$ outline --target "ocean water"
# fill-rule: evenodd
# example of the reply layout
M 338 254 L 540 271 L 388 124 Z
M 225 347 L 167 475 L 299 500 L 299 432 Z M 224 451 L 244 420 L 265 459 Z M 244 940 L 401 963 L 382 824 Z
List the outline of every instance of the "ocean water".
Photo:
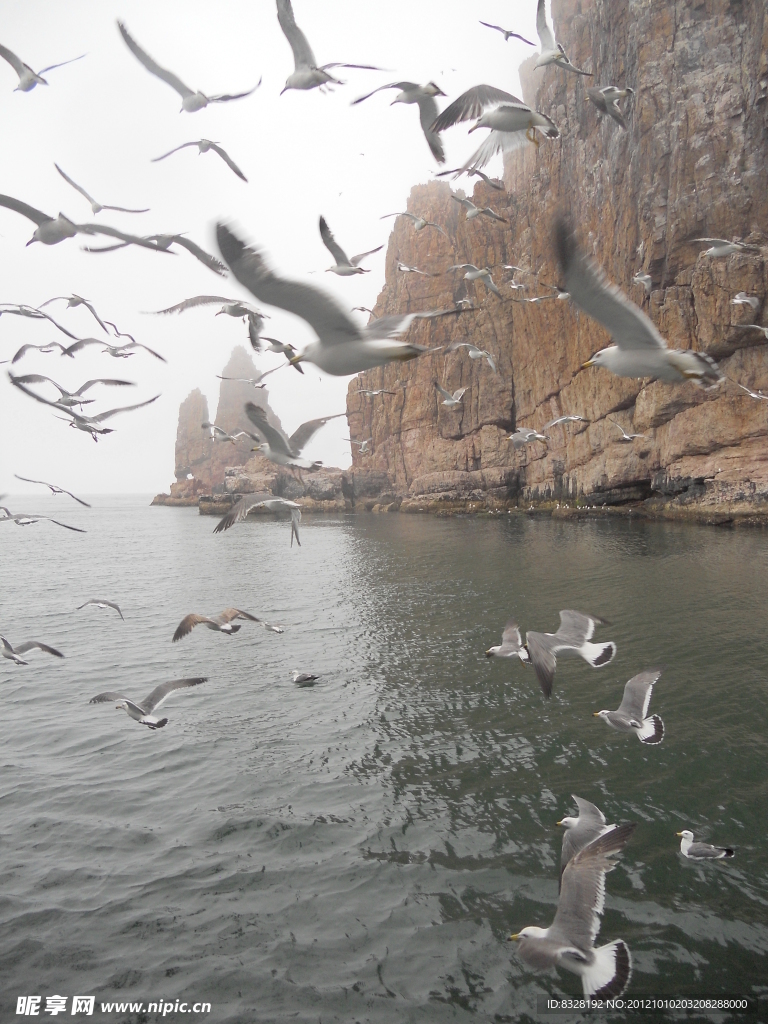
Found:
M 535 974 L 517 958 L 507 935 L 529 924 L 549 925 L 556 908 L 561 816 L 574 811 L 572 792 L 599 804 L 609 821 L 639 824 L 608 885 L 599 943 L 623 937 L 635 961 L 628 996 L 768 994 L 768 866 L 766 817 L 768 733 L 768 532 L 625 521 L 571 522 L 512 516 L 443 519 L 402 515 L 304 516 L 301 549 L 289 547 L 289 521 L 266 516 L 214 537 L 214 521 L 192 509 L 150 508 L 145 497 L 94 497 L 92 510 L 47 497 L 12 502 L 88 529 L 81 535 L 51 526 L 0 524 L 0 632 L 13 642 L 37 638 L 63 651 L 63 661 L 32 651 L 27 667 L 0 661 L 3 750 L 0 777 L 0 1019 L 14 1020 L 18 996 L 39 995 L 76 995 L 96 997 L 95 1020 L 155 1020 L 147 1011 L 99 1012 L 103 1002 L 208 1001 L 210 1014 L 168 1014 L 166 1020 L 399 1022 L 577 1020 L 579 1015 L 539 1016 L 539 996 L 581 996 L 580 979 L 563 971 Z M 555 630 L 560 609 L 570 606 L 611 620 L 597 635 L 619 645 L 613 663 L 595 671 L 577 659 L 560 661 L 552 701 L 545 702 L 530 667 L 483 656 L 513 613 L 524 629 Z M 650 705 L 666 722 L 666 741 L 655 749 L 607 728 L 591 712 L 618 706 L 626 679 L 643 668 L 664 666 Z M 108 704 L 88 705 L 100 690 L 121 690 L 140 700 L 159 682 L 188 675 L 207 675 L 206 684 L 172 695 L 163 708 L 168 726 L 153 733 Z M 233 638 L 199 628 L 177 645 L 170 642 L 177 623 L 188 612 L 214 613 L 232 604 L 285 626 L 282 636 L 247 621 Z M 737 847 L 734 861 L 702 865 L 682 860 L 675 833 L 686 827 L 705 840 Z M 94 608 L 74 609 L 91 596 L 117 600 L 126 617 Z M 314 689 L 293 686 L 293 668 L 321 674 Z

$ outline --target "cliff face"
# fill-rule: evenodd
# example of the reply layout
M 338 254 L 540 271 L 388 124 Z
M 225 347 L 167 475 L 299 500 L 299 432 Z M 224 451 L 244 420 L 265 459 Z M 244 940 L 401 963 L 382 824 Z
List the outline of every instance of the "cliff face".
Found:
M 444 182 L 413 188 L 407 209 L 443 226 L 449 237 L 398 220 L 389 243 L 386 280 L 374 314 L 442 307 L 468 294 L 481 309 L 417 325 L 408 338 L 433 347 L 467 339 L 493 354 L 499 373 L 461 349 L 367 372 L 349 384 L 348 411 L 354 439 L 373 437 L 373 455 L 352 454 L 358 490 L 377 475 L 404 500 L 403 508 L 458 501 L 523 504 L 551 499 L 613 504 L 642 499 L 669 507 L 768 508 L 768 402 L 753 399 L 730 382 L 707 394 L 691 384 L 675 385 L 619 378 L 600 368 L 579 369 L 586 359 L 610 342 L 604 330 L 566 301 L 515 303 L 502 264 L 518 264 L 528 297 L 544 294 L 558 279 L 552 244 L 553 219 L 558 211 L 570 215 L 581 243 L 627 295 L 646 309 L 671 347 L 692 348 L 712 354 L 728 377 L 754 388 L 768 388 L 768 346 L 764 334 L 737 326 L 762 321 L 768 276 L 764 250 L 714 260 L 692 238 L 713 235 L 765 244 L 768 224 L 768 13 L 762 0 L 650 3 L 644 0 L 552 0 L 556 34 L 576 66 L 595 71 L 595 81 L 554 68 L 534 71 L 532 59 L 520 70 L 525 100 L 555 120 L 562 138 L 519 150 L 506 159 L 503 193 L 481 183 L 474 188 L 475 205 L 490 206 L 510 223 L 502 225 L 483 216 L 469 222 Z M 600 115 L 585 95 L 589 85 L 631 85 L 636 95 L 623 102 L 629 130 Z M 515 426 L 542 426 L 565 412 L 582 414 L 591 423 L 552 428 L 549 447 L 539 443 L 515 453 L 505 434 Z M 504 301 L 446 267 L 462 262 L 491 267 Z M 439 404 L 435 379 L 450 391 L 467 386 L 462 404 L 453 411 Z M 758 310 L 730 302 L 740 290 L 759 298 Z M 397 260 L 441 276 L 425 277 L 397 272 Z M 631 277 L 646 272 L 654 280 L 650 300 Z M 623 445 L 614 421 L 646 438 Z M 393 389 L 397 395 L 361 396 L 357 388 Z

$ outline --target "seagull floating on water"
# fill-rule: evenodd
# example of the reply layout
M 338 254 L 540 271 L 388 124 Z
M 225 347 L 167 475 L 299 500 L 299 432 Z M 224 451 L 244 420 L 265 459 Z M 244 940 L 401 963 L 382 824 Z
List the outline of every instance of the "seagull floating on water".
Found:
M 140 703 L 136 702 L 119 692 L 103 692 L 91 699 L 88 703 L 100 703 L 117 701 L 116 708 L 125 710 L 132 719 L 154 730 L 164 727 L 169 722 L 167 718 L 159 719 L 151 713 L 175 690 L 199 685 L 207 681 L 207 677 L 196 677 L 173 680 L 159 685 Z
M 438 163 L 445 163 L 444 149 L 439 134 L 433 131 L 431 127 L 439 113 L 434 97 L 447 95 L 432 81 L 424 85 L 406 81 L 402 81 L 381 86 L 365 95 L 352 101 L 352 105 L 358 104 L 381 91 L 394 88 L 400 90 L 391 105 L 398 103 L 418 105 L 422 130 L 432 153 Z
M 247 182 L 247 178 L 224 149 L 218 143 L 205 139 L 187 142 L 176 147 L 157 158 L 153 158 L 150 162 L 159 162 L 165 159 L 169 156 L 185 148 L 196 146 L 198 147 L 198 155 L 211 151 L 215 152 L 230 168 L 238 177 Z
M 540 54 L 534 67 L 539 68 L 553 63 L 564 69 L 584 76 L 593 77 L 591 73 L 576 68 L 571 62 L 561 44 L 556 43 L 553 32 L 547 21 L 546 15 L 545 0 L 538 0 L 536 25 L 540 43 Z
M 138 44 L 132 37 L 123 23 L 118 21 L 118 28 L 126 44 L 133 54 L 148 71 L 168 84 L 182 97 L 182 112 L 195 112 L 205 107 L 210 103 L 224 102 L 247 97 L 257 90 L 261 83 L 261 78 L 253 89 L 237 94 L 222 94 L 209 96 L 199 91 L 194 91 L 189 88 L 173 73 L 157 64 Z
M 607 86 L 600 88 L 590 88 L 586 90 L 587 97 L 597 108 L 600 112 L 609 116 L 619 124 L 623 129 L 627 129 L 626 119 L 618 106 L 618 101 L 623 98 L 634 95 L 634 90 L 630 88 L 620 89 L 614 86 Z
M 655 714 L 646 718 L 654 684 L 662 674 L 659 668 L 641 672 L 630 679 L 625 686 L 622 702 L 616 711 L 603 710 L 593 713 L 595 717 L 599 717 L 614 729 L 625 732 L 634 732 L 643 744 L 656 745 L 663 741 L 665 730 L 661 718 Z
M 150 208 L 136 209 L 98 203 L 83 187 L 79 185 L 72 179 L 60 168 L 58 164 L 54 163 L 55 168 L 62 178 L 66 181 L 89 202 L 93 214 L 96 215 L 105 209 L 114 211 L 138 214 L 148 212 Z
M 351 276 L 371 272 L 358 265 L 364 258 L 381 250 L 383 245 L 349 258 L 336 241 L 323 216 L 320 216 L 319 223 L 320 235 L 325 246 L 334 258 L 335 264 L 326 270 L 341 276 Z
M 213 532 L 218 533 L 225 531 L 237 523 L 245 519 L 251 510 L 257 508 L 265 508 L 269 511 L 274 512 L 290 510 L 291 514 L 291 548 L 295 537 L 299 548 L 301 545 L 299 535 L 299 525 L 301 521 L 301 507 L 298 503 L 264 492 L 244 495 L 218 523 Z M 282 633 L 282 628 L 274 630 Z M 266 628 L 273 628 L 267 625 Z
M 710 844 L 701 842 L 694 842 L 694 834 L 689 830 L 684 830 L 675 834 L 681 838 L 680 851 L 686 858 L 701 861 L 707 861 L 733 858 L 735 854 L 734 848 L 726 848 L 716 847 Z
M 70 492 L 54 484 L 46 482 L 23 477 L 15 474 L 16 479 L 26 482 L 37 484 L 48 487 L 53 495 L 60 494 L 66 494 L 74 500 L 85 507 L 91 508 L 90 504 L 79 498 Z
M 305 672 L 293 671 L 291 674 L 293 682 L 300 687 L 309 687 L 314 686 L 315 682 L 320 678 L 319 675 Z
M 77 611 L 89 606 L 94 606 L 100 609 L 104 609 L 111 608 L 119 613 L 121 620 L 125 620 L 123 614 L 118 604 L 114 602 L 104 599 L 90 599 L 83 604 L 77 607 Z
M 261 619 L 249 613 L 236 608 L 228 608 L 213 616 L 206 616 L 194 613 L 190 613 L 181 620 L 173 635 L 172 642 L 176 642 L 189 634 L 196 625 L 203 624 L 209 629 L 231 636 L 242 628 L 239 624 L 233 624 L 234 620 L 239 619 L 255 622 L 261 622 Z
M 19 77 L 19 82 L 14 91 L 30 92 L 38 84 L 50 84 L 41 76 L 46 72 L 84 58 L 85 54 L 67 61 L 48 66 L 36 72 L 7 47 L 0 45 L 0 56 L 10 64 Z
M 496 213 L 490 207 L 478 208 L 470 199 L 460 197 L 452 194 L 451 198 L 460 203 L 466 211 L 466 220 L 469 221 L 481 215 L 487 216 L 495 220 L 506 223 L 510 222 Z
M 23 642 L 14 647 L 5 637 L 0 636 L 0 656 L 8 660 L 12 661 L 17 665 L 25 665 L 29 663 L 25 661 L 19 656 L 33 649 L 38 649 L 44 652 L 59 658 L 65 657 L 61 652 L 47 645 L 37 641 L 32 640 Z

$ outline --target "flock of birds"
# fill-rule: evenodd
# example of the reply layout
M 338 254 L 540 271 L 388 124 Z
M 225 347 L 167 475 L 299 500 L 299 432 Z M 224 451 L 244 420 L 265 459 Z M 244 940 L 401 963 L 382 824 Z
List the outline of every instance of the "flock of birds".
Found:
M 87 251 L 104 252 L 131 245 L 163 253 L 180 246 L 218 276 L 232 275 L 258 301 L 301 317 L 317 336 L 302 352 L 262 333 L 267 315 L 251 302 L 215 295 L 199 295 L 157 312 L 167 315 L 216 304 L 221 314 L 244 319 L 252 348 L 281 353 L 298 372 L 306 361 L 333 375 L 350 375 L 394 361 L 407 361 L 438 350 L 410 343 L 402 337 L 415 319 L 465 314 L 476 308 L 468 296 L 451 308 L 374 317 L 363 327 L 322 288 L 278 276 L 258 248 L 247 245 L 228 224 L 218 223 L 216 233 L 221 260 L 181 234 L 132 234 L 99 222 L 78 223 L 61 213 L 54 217 L 10 196 L 0 194 L 0 206 L 29 219 L 36 226 L 28 244 L 55 245 L 75 236 L 106 237 L 108 244 Z M 609 825 L 596 805 L 575 796 L 579 817 L 564 817 L 559 906 L 550 928 L 527 927 L 515 934 L 521 958 L 536 970 L 558 965 L 580 975 L 585 996 L 621 995 L 631 976 L 631 956 L 623 939 L 595 948 L 605 896 L 605 878 L 634 831 L 635 824 Z M 553 237 L 563 284 L 550 286 L 551 294 L 510 300 L 536 303 L 551 299 L 569 300 L 609 330 L 613 343 L 585 362 L 621 376 L 718 386 L 725 380 L 714 360 L 701 352 L 670 349 L 644 310 L 624 296 L 581 251 L 567 222 L 558 220 Z M 497 153 L 560 136 L 555 121 L 504 90 L 484 84 L 469 89 L 439 112 L 437 98 L 445 95 L 437 84 L 401 81 L 384 84 L 353 101 L 360 104 L 383 91 L 398 90 L 392 103 L 415 104 L 426 143 L 439 164 L 446 162 L 441 134 L 455 125 L 473 120 L 469 133 L 487 129 L 486 139 L 462 166 L 439 174 L 478 176 L 496 190 L 504 190 L 482 170 Z M 164 359 L 102 317 L 88 298 L 58 295 L 37 307 L 3 303 L 0 314 L 26 317 L 59 330 L 69 341 L 21 346 L 9 362 L 14 366 L 31 350 L 73 358 L 86 347 L 98 346 L 113 358 L 126 359 L 141 350 L 158 359 Z M 551 695 L 558 655 L 577 654 L 595 669 L 611 662 L 617 650 L 613 642 L 594 643 L 592 635 L 602 619 L 563 609 L 557 633 L 527 632 L 524 644 L 516 621 L 507 622 L 501 644 L 486 651 L 488 657 L 516 658 L 533 667 L 546 698 Z M 95 401 L 92 388 L 135 387 L 132 381 L 107 377 L 88 380 L 72 391 L 47 375 L 9 373 L 11 383 L 31 399 L 55 410 L 70 426 L 98 438 L 113 429 L 102 425 L 116 415 L 140 409 L 160 397 L 87 415 L 82 409 Z M 310 471 L 319 465 L 301 454 L 311 438 L 333 415 L 305 422 L 290 437 L 271 423 L 264 409 L 249 402 L 244 409 L 255 430 L 230 434 L 215 424 L 203 423 L 214 441 L 233 442 L 248 436 L 263 456 L 279 465 Z M 282 90 L 307 90 L 345 84 L 334 75 L 339 68 L 382 71 L 367 64 L 319 63 L 294 17 L 291 0 L 276 0 L 278 23 L 292 49 L 295 67 Z M 594 712 L 612 729 L 635 734 L 644 745 L 659 745 L 665 734 L 660 716 L 647 714 L 660 669 L 635 674 L 626 684 L 619 709 Z M 182 111 L 191 114 L 211 104 L 243 100 L 262 84 L 243 92 L 210 95 L 192 89 L 148 54 L 121 22 L 117 25 L 124 43 L 145 69 L 179 93 Z M 154 713 L 171 693 L 206 683 L 205 676 L 163 682 L 141 701 L 115 691 L 97 694 L 90 703 L 114 703 L 135 721 L 155 731 L 168 723 Z M 284 630 L 242 609 L 228 608 L 215 615 L 187 614 L 171 638 L 177 643 L 199 625 L 231 637 L 242 628 L 239 620 L 259 623 L 275 634 Z M 291 541 L 299 542 L 300 504 L 266 493 L 246 494 L 216 526 L 215 534 L 228 530 L 257 507 L 291 512 Z M 544 0 L 537 0 L 538 68 L 550 66 L 590 78 L 592 73 L 574 66 L 548 24 Z M 55 302 L 86 308 L 105 337 L 79 338 L 42 308 Z M 321 216 L 319 232 L 335 263 L 327 269 L 341 278 L 363 274 L 362 261 L 383 246 L 349 257 Z M 587 88 L 586 95 L 598 110 L 626 129 L 626 116 L 618 104 L 634 95 L 632 88 L 609 85 Z M 484 286 L 496 299 L 504 299 L 503 287 L 516 296 L 527 288 L 514 278 L 498 287 L 491 268 L 456 262 L 445 272 L 464 271 L 464 281 Z M 1 44 L 0 55 L 17 72 L 22 93 L 48 82 L 42 75 L 73 60 L 35 71 Z M 60 651 L 34 639 L 15 644 L 0 636 L 0 655 L 20 667 L 31 650 L 63 658 Z M 695 842 L 689 830 L 679 833 L 683 856 L 704 861 L 733 857 L 733 850 Z M 245 175 L 220 143 L 203 139 L 186 142 L 155 158 L 157 162 L 188 148 L 214 153 L 244 182 Z M 139 215 L 148 211 L 99 203 L 56 164 L 60 176 L 90 204 L 94 218 L 105 209 Z M 760 248 L 725 239 L 695 239 L 708 245 L 705 256 L 716 258 Z M 454 194 L 469 221 L 481 217 L 502 225 L 508 222 L 500 213 Z M 68 529 L 85 532 L 49 517 L 14 512 L 0 505 L 0 521 L 26 526 L 46 519 Z M 497 371 L 495 356 L 468 341 L 449 345 Z M 509 438 L 515 449 L 550 438 L 533 428 L 519 426 Z M 407 218 L 416 232 L 431 228 L 448 237 L 444 227 L 408 210 L 383 216 Z M 466 387 L 452 393 L 435 381 L 440 400 L 449 410 L 460 406 Z M 759 313 L 760 299 L 740 291 L 732 301 Z M 554 419 L 543 428 L 589 422 L 573 412 Z M 83 605 L 113 610 L 124 618 L 117 602 L 94 598 Z M 514 31 L 482 21 L 489 30 L 536 45 Z M 313 686 L 317 675 L 294 672 L 296 686 Z M 633 280 L 650 296 L 654 281 L 640 272 Z M 56 484 L 18 477 L 42 485 L 88 505 Z M 351 440 L 363 454 L 370 452 L 371 439 Z M 398 260 L 399 273 L 428 274 Z M 627 433 L 615 420 L 624 444 L 644 436 Z M 48 398 L 35 388 L 40 385 L 55 388 L 59 397 Z M 765 400 L 768 395 L 738 383 L 750 397 Z M 361 388 L 359 393 L 373 397 L 398 393 Z M 269 371 L 247 381 L 260 388 Z M 768 334 L 768 328 L 750 324 L 740 327 Z M 504 264 L 504 270 L 520 273 L 519 267 Z

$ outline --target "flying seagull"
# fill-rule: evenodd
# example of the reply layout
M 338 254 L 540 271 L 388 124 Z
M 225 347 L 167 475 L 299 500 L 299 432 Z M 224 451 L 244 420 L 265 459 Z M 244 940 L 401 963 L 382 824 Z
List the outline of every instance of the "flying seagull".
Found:
M 198 155 L 211 151 L 215 152 L 229 167 L 239 178 L 246 182 L 248 180 L 240 169 L 228 154 L 218 143 L 205 139 L 187 142 L 176 147 L 157 158 L 153 158 L 150 162 L 158 162 L 163 160 L 174 153 L 188 147 L 198 146 Z
M 112 428 L 106 428 L 99 426 L 103 421 L 119 413 L 130 411 L 143 407 L 156 401 L 160 396 L 159 394 L 148 400 L 128 407 L 122 407 L 106 411 L 91 417 L 77 413 L 71 408 L 43 398 L 11 377 L 13 383 L 23 392 L 37 401 L 50 406 L 64 413 L 71 418 L 70 426 L 90 434 L 95 441 L 99 440 L 97 435 L 113 432 Z
M 639 273 L 633 276 L 632 281 L 635 284 L 641 285 L 644 289 L 647 297 L 651 295 L 653 284 L 653 280 L 650 274 Z
M 237 381 L 251 384 L 255 389 L 264 389 L 267 385 L 263 381 L 266 376 L 277 371 L 287 364 L 282 364 L 278 366 L 266 371 L 257 374 L 256 378 L 237 378 L 217 375 L 218 379 Z
M 431 273 L 423 271 L 416 267 L 404 263 L 398 259 L 396 265 L 396 271 L 404 273 L 412 273 L 423 276 L 427 276 L 431 277 L 438 276 Z
M 706 354 L 689 350 L 668 349 L 666 343 L 653 323 L 640 308 L 628 300 L 618 288 L 609 284 L 601 270 L 583 255 L 564 221 L 558 220 L 555 230 L 556 248 L 566 287 L 576 305 L 603 325 L 610 333 L 614 344 L 600 351 L 584 363 L 582 367 L 603 366 L 618 376 L 635 377 L 650 377 L 673 382 L 692 380 L 703 387 L 719 384 L 723 378 L 714 360 Z
M 503 34 L 505 42 L 512 38 L 518 39 L 530 46 L 535 46 L 536 44 L 518 33 L 480 20 L 479 23 L 484 26 L 497 31 Z
M 336 264 L 326 269 L 340 276 L 349 276 L 370 272 L 358 265 L 364 258 L 381 250 L 383 245 L 379 246 L 372 250 L 355 255 L 350 259 L 336 241 L 323 216 L 319 218 L 319 228 L 322 240 L 325 246 L 334 258 Z
M 434 382 L 437 390 L 443 398 L 441 404 L 450 408 L 454 408 L 461 405 L 461 400 L 468 387 L 461 388 L 457 390 L 452 394 L 445 389 L 438 383 Z
M 19 305 L 6 304 L 5 308 L 0 309 L 0 315 L 4 314 L 21 316 L 33 319 L 43 319 L 54 325 L 59 331 L 63 333 L 73 341 L 78 340 L 78 336 L 74 334 L 60 324 L 52 317 L 48 313 L 44 313 L 41 308 L 37 308 L 23 304 Z
M 199 295 L 183 301 L 171 307 L 156 311 L 156 315 L 179 313 L 198 306 L 223 303 L 216 315 L 226 315 L 242 319 L 248 323 L 249 341 L 256 352 L 261 351 L 261 334 L 264 324 L 264 320 L 269 318 L 252 304 L 239 299 L 226 298 L 221 296 Z
M 232 435 L 222 428 L 205 420 L 201 425 L 201 429 L 209 429 L 211 439 L 215 441 L 228 441 L 236 445 L 239 438 L 246 437 L 252 440 L 258 440 L 255 436 L 246 431 L 239 431 Z
M 493 281 L 490 268 L 479 268 L 472 264 L 466 263 L 464 264 L 454 265 L 448 268 L 449 272 L 451 270 L 465 269 L 464 281 L 479 281 L 483 284 L 498 297 L 502 298 L 501 293 Z
M 139 349 L 144 350 L 160 361 L 167 362 L 164 357 L 147 346 L 134 340 L 121 345 L 112 345 L 100 339 L 88 338 L 78 340 L 63 350 L 62 355 L 74 356 L 75 353 L 91 345 L 100 345 L 102 353 L 108 354 L 114 358 L 129 358 Z
M 12 382 L 25 384 L 49 382 L 60 391 L 60 398 L 56 400 L 58 405 L 73 407 L 92 403 L 95 399 L 83 399 L 83 394 L 94 385 L 99 384 L 110 386 L 136 386 L 133 382 L 111 379 L 94 379 L 87 382 L 74 392 L 69 392 L 51 378 L 38 374 L 29 374 L 11 378 Z
M 647 436 L 643 434 L 631 433 L 627 433 L 621 425 L 617 421 L 613 420 L 609 417 L 605 418 L 620 430 L 622 436 L 616 439 L 619 443 L 631 444 L 636 439 L 647 439 Z
M 535 65 L 536 69 L 553 63 L 565 70 L 585 76 L 592 77 L 591 73 L 576 68 L 571 62 L 561 44 L 556 43 L 553 32 L 547 21 L 545 5 L 546 0 L 538 0 L 536 25 L 540 43 L 540 54 Z
M 568 863 L 583 849 L 597 838 L 616 827 L 615 825 L 607 825 L 605 817 L 596 805 L 579 797 L 571 795 L 579 811 L 577 818 L 566 816 L 555 824 L 564 828 L 561 854 L 560 879 Z
M 317 469 L 321 464 L 301 457 L 301 453 L 316 432 L 331 420 L 347 414 L 342 413 L 311 420 L 301 424 L 289 438 L 285 432 L 269 423 L 265 409 L 250 402 L 245 405 L 246 413 L 260 435 L 265 439 L 256 449 L 268 459 L 278 465 L 291 466 L 302 469 Z
M 299 535 L 299 526 L 301 519 L 301 506 L 295 502 L 271 494 L 267 492 L 244 495 L 220 521 L 214 529 L 213 533 L 220 533 L 246 518 L 249 512 L 253 509 L 262 507 L 274 512 L 290 510 L 291 514 L 291 547 L 292 547 L 294 536 L 299 547 L 301 546 Z
M 121 620 L 125 620 L 123 614 L 118 604 L 114 602 L 104 599 L 90 599 L 83 604 L 77 607 L 77 611 L 89 606 L 94 606 L 101 609 L 111 608 L 119 613 Z
M 487 657 L 518 657 L 522 662 L 532 664 L 545 697 L 550 699 L 558 655 L 573 654 L 578 655 L 592 667 L 597 668 L 610 663 L 616 652 L 616 644 L 612 642 L 589 643 L 597 625 L 607 625 L 604 620 L 572 610 L 560 610 L 560 626 L 555 634 L 527 631 L 525 644 L 522 643 L 519 627 L 514 619 L 509 620 L 504 630 L 501 645 L 489 648 L 486 652 Z
M 46 482 L 23 477 L 16 474 L 14 474 L 16 478 L 22 481 L 38 484 L 48 487 L 53 495 L 60 494 L 65 494 L 69 496 L 74 500 L 84 506 L 90 508 L 90 504 L 79 498 L 70 492 L 54 484 Z
M 461 348 L 466 348 L 469 356 L 471 360 L 485 359 L 493 372 L 497 372 L 496 364 L 491 354 L 487 351 L 481 349 L 472 343 L 466 342 L 453 342 L 448 347 L 447 351 L 455 351 Z
M 103 692 L 91 699 L 88 703 L 100 703 L 117 701 L 116 708 L 125 710 L 132 719 L 147 726 L 152 730 L 164 727 L 169 722 L 167 718 L 159 719 L 151 713 L 175 690 L 199 685 L 207 681 L 207 677 L 197 677 L 173 680 L 159 685 L 140 703 L 136 702 L 119 692 Z
M 662 673 L 659 668 L 641 672 L 630 679 L 625 686 L 622 702 L 616 711 L 603 710 L 594 713 L 594 717 L 601 717 L 610 727 L 625 732 L 634 732 L 642 743 L 653 745 L 661 743 L 664 737 L 664 726 L 660 717 L 655 714 L 646 718 L 654 684 Z
M 385 389 L 370 389 L 358 388 L 356 393 L 372 396 L 376 396 L 384 394 L 395 395 L 399 394 L 399 391 L 393 391 Z
M 541 441 L 548 442 L 550 439 L 548 435 L 544 435 L 533 428 L 523 427 L 519 427 L 506 439 L 511 441 L 515 449 L 518 450 L 535 441 Z
M 445 157 L 443 145 L 438 134 L 431 127 L 438 115 L 438 108 L 434 97 L 447 95 L 432 81 L 424 85 L 412 82 L 402 81 L 381 86 L 351 102 L 354 105 L 360 103 L 376 93 L 385 90 L 394 88 L 400 90 L 391 105 L 398 103 L 418 105 L 422 130 L 432 153 L 438 163 L 445 163 Z
M 760 300 L 757 296 L 748 294 L 742 291 L 740 291 L 735 295 L 730 304 L 735 305 L 749 305 L 756 313 L 760 306 Z
M 363 441 L 359 441 L 351 438 L 342 439 L 358 446 L 360 455 L 371 453 L 370 445 L 374 439 L 372 437 Z
M 463 198 L 452 194 L 451 198 L 460 203 L 466 211 L 466 220 L 469 221 L 481 215 L 484 215 L 501 222 L 505 223 L 509 223 L 507 219 L 503 218 L 488 207 L 482 208 L 478 208 L 472 201 L 467 198 Z
M 380 317 L 363 327 L 359 326 L 333 296 L 311 285 L 280 278 L 270 270 L 260 252 L 252 247 L 247 247 L 226 225 L 218 224 L 217 235 L 220 251 L 236 278 L 259 300 L 290 312 L 304 320 L 313 328 L 318 340 L 290 360 L 292 366 L 303 360 L 313 363 L 331 375 L 345 376 L 395 360 L 400 361 L 413 359 L 427 350 L 423 348 L 397 339 L 416 318 L 429 318 L 455 311 L 432 311 Z
M 209 269 L 220 276 L 226 276 L 226 268 L 218 260 L 195 243 L 185 237 L 184 233 L 177 234 L 159 234 L 148 236 L 139 240 L 141 244 L 156 251 L 168 252 L 171 245 L 176 244 L 182 246 Z M 100 253 L 113 251 L 137 243 L 137 239 L 132 238 L 117 244 L 98 248 L 90 247 L 85 247 L 84 251 L 92 253 Z
M 750 245 L 737 241 L 732 241 L 724 239 L 704 237 L 691 239 L 692 242 L 708 244 L 711 246 L 699 255 L 706 257 L 711 257 L 715 258 L 719 257 L 728 256 L 740 252 L 760 252 L 759 246 Z
M 341 67 L 368 70 L 384 70 L 374 66 L 334 62 L 319 66 L 306 37 L 295 21 L 291 0 L 277 0 L 277 13 L 279 25 L 292 50 L 295 66 L 294 72 L 287 78 L 281 95 L 289 89 L 308 90 L 330 84 L 343 85 L 342 81 L 329 74 L 329 69 Z
M 48 521 L 67 529 L 77 532 L 88 532 L 83 529 L 65 524 L 48 516 L 20 513 L 11 513 L 5 506 L 0 506 L 0 512 L 4 513 L 0 518 L 0 522 L 12 521 L 21 526 L 33 525 L 41 521 Z
M 498 191 L 506 191 L 505 186 L 496 182 L 478 168 L 474 168 L 465 172 L 463 168 L 455 168 L 450 170 L 439 172 L 435 176 L 440 177 L 451 175 L 458 177 L 465 173 L 469 176 L 478 176 L 490 187 Z
M 590 88 L 586 90 L 587 97 L 597 108 L 600 112 L 609 116 L 619 124 L 625 131 L 627 127 L 625 118 L 618 105 L 618 101 L 623 98 L 634 95 L 634 90 L 630 88 L 620 89 L 614 86 L 608 86 L 600 88 Z
M 261 79 L 253 89 L 237 94 L 222 94 L 209 96 L 199 91 L 193 91 L 182 82 L 176 75 L 157 64 L 136 42 L 131 36 L 124 24 L 118 21 L 118 28 L 127 46 L 144 67 L 152 74 L 164 81 L 180 94 L 182 98 L 182 104 L 181 111 L 195 112 L 205 107 L 210 103 L 223 102 L 247 97 L 257 90 L 261 83 Z
M 598 932 L 605 899 L 605 875 L 616 865 L 610 858 L 623 850 L 635 827 L 634 822 L 619 826 L 600 836 L 574 856 L 563 871 L 558 906 L 553 922 L 549 928 L 530 926 L 510 936 L 510 940 L 518 941 L 518 955 L 535 970 L 543 970 L 558 965 L 580 976 L 585 997 L 600 999 L 619 996 L 625 991 L 631 976 L 631 957 L 626 944 L 620 939 L 595 949 L 594 942 Z
M 57 296 L 43 302 L 40 307 L 40 310 L 47 305 L 57 301 L 67 301 L 67 308 L 71 308 L 79 306 L 84 306 L 91 314 L 105 332 L 105 333 L 110 334 L 105 324 L 99 316 L 91 302 L 83 297 L 76 294 L 66 296 Z
M 149 208 L 137 209 L 125 208 L 118 206 L 103 204 L 98 203 L 83 187 L 79 185 L 72 179 L 60 168 L 58 164 L 54 163 L 55 168 L 64 180 L 66 181 L 89 202 L 93 214 L 96 215 L 103 210 L 111 210 L 119 212 L 134 213 L 142 213 L 149 212 Z
M 693 833 L 689 830 L 684 830 L 675 834 L 681 838 L 680 851 L 688 859 L 707 861 L 734 858 L 735 852 L 733 848 L 726 848 L 716 847 L 710 844 L 701 842 L 694 842 Z
M 448 236 L 444 229 L 439 225 L 407 211 L 403 211 L 384 215 L 379 219 L 387 219 L 391 217 L 398 217 L 402 216 L 408 218 L 413 222 L 414 230 L 419 231 L 426 227 L 434 227 L 448 238 Z
M 259 618 L 247 612 L 234 608 L 228 608 L 213 616 L 206 616 L 194 613 L 190 613 L 182 619 L 173 635 L 172 642 L 176 642 L 189 634 L 196 625 L 203 624 L 208 628 L 231 636 L 242 628 L 239 624 L 233 624 L 234 620 L 241 619 L 256 622 L 262 622 Z
M 19 77 L 19 83 L 14 91 L 30 92 L 37 84 L 49 84 L 42 76 L 46 72 L 84 58 L 85 54 L 67 61 L 45 67 L 36 72 L 13 52 L 4 46 L 0 44 L 0 56 L 10 64 Z
M 763 393 L 761 390 L 753 390 L 744 385 L 732 380 L 731 378 L 727 378 L 733 383 L 746 393 L 752 398 L 762 400 L 768 400 L 768 394 Z
M 103 235 L 120 239 L 123 245 L 134 244 L 155 250 L 159 247 L 152 241 L 132 235 L 102 224 L 77 224 L 61 213 L 55 218 L 21 201 L 6 195 L 0 195 L 0 205 L 22 215 L 37 225 L 32 237 L 26 244 L 30 245 L 34 242 L 40 242 L 46 245 L 53 245 L 78 234 Z
M 0 636 L 0 654 L 2 657 L 12 661 L 17 665 L 25 665 L 29 663 L 25 661 L 19 656 L 33 649 L 38 649 L 59 658 L 65 657 L 61 652 L 40 642 L 32 640 L 23 642 L 14 647 L 5 637 Z
M 557 425 L 568 423 L 575 423 L 580 422 L 589 423 L 590 421 L 580 415 L 572 414 L 567 414 L 559 417 L 545 425 L 544 429 L 547 429 Z

